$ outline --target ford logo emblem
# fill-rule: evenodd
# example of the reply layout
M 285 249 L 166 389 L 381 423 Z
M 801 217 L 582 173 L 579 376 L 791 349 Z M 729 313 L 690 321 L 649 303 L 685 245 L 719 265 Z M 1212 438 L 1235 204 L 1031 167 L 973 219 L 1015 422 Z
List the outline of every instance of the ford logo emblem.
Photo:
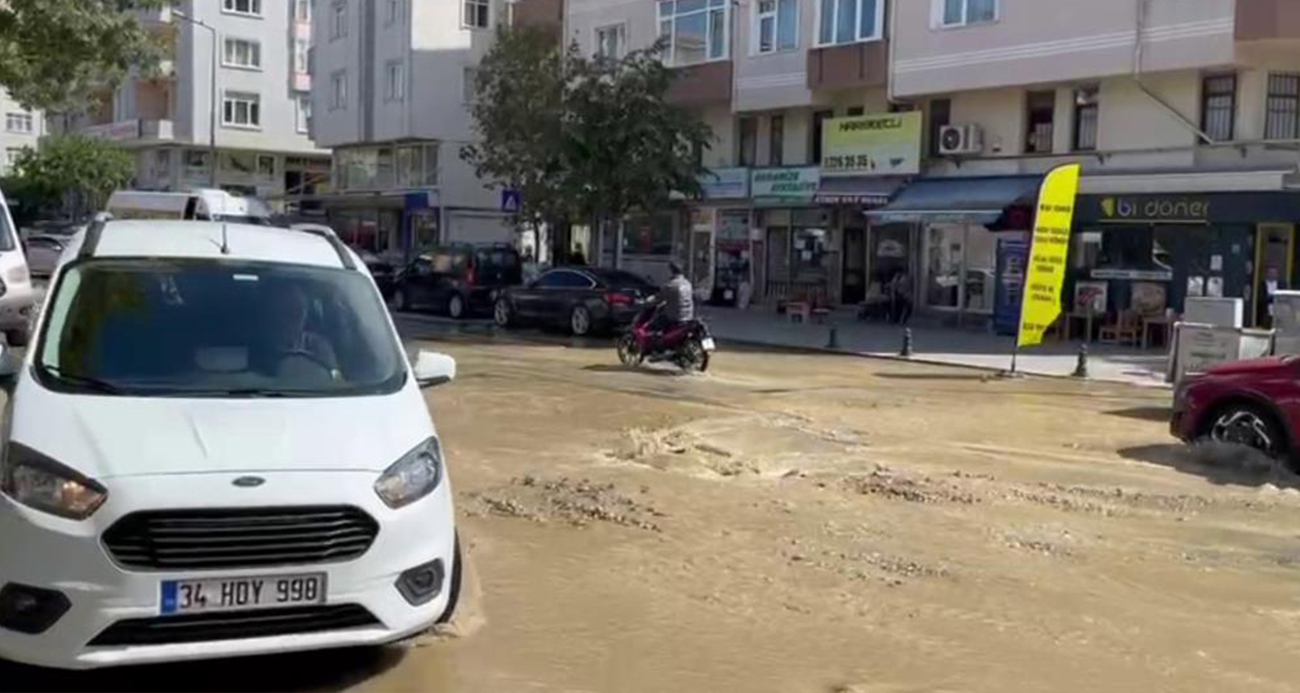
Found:
M 236 487 L 247 488 L 257 487 L 265 483 L 265 479 L 257 476 L 243 476 L 237 478 L 232 482 Z

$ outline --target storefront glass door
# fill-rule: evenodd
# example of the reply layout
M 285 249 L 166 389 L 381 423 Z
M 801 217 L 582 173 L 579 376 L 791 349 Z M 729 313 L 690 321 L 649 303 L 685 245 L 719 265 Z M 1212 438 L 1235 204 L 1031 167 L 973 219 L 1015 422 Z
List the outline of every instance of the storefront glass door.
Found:
M 1284 224 L 1260 224 L 1257 229 L 1255 274 L 1253 281 L 1255 301 L 1253 313 L 1256 326 L 1271 326 L 1269 307 L 1271 303 L 1270 291 L 1291 289 L 1295 286 L 1293 261 L 1295 241 L 1293 225 Z

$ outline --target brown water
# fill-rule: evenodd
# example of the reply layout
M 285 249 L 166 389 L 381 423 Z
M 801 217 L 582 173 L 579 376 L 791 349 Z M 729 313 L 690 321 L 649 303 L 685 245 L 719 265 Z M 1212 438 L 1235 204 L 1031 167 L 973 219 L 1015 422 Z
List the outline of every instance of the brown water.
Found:
M 123 688 L 294 688 L 372 691 L 811 691 L 1280 691 L 1300 689 L 1299 498 L 1288 477 L 1237 472 L 1238 461 L 1217 454 L 1195 458 L 1168 438 L 1164 418 L 1168 392 L 1054 380 L 999 380 L 974 372 L 859 359 L 724 350 L 705 377 L 619 369 L 611 349 L 461 338 L 437 343 L 460 360 L 460 380 L 428 394 L 448 455 L 473 575 L 457 636 L 429 637 L 407 650 L 280 657 L 245 663 L 156 668 L 70 681 Z

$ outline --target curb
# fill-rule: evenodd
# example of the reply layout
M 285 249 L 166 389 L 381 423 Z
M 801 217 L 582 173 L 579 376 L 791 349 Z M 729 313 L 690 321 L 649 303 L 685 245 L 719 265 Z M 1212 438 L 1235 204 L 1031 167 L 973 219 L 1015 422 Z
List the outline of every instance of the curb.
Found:
M 793 345 L 749 339 L 720 336 L 715 331 L 714 336 L 721 343 L 741 346 L 758 347 L 815 355 L 827 355 L 856 357 L 970 370 L 996 374 L 1003 373 L 1008 369 L 974 364 L 952 362 L 915 356 L 905 357 L 897 355 L 809 346 Z M 1066 374 L 1048 373 L 1022 369 L 1018 369 L 1018 374 L 1033 377 L 1081 382 L 1092 382 L 1145 388 L 1173 389 L 1168 383 L 1141 383 L 1118 379 L 1093 377 L 1079 378 Z

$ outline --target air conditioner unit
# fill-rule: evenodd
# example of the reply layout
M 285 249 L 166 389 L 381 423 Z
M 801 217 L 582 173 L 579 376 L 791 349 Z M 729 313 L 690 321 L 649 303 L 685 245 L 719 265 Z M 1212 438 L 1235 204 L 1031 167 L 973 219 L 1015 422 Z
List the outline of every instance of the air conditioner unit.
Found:
M 983 152 L 983 132 L 979 125 L 971 123 L 942 126 L 939 133 L 939 153 L 948 156 L 957 155 L 978 154 Z

